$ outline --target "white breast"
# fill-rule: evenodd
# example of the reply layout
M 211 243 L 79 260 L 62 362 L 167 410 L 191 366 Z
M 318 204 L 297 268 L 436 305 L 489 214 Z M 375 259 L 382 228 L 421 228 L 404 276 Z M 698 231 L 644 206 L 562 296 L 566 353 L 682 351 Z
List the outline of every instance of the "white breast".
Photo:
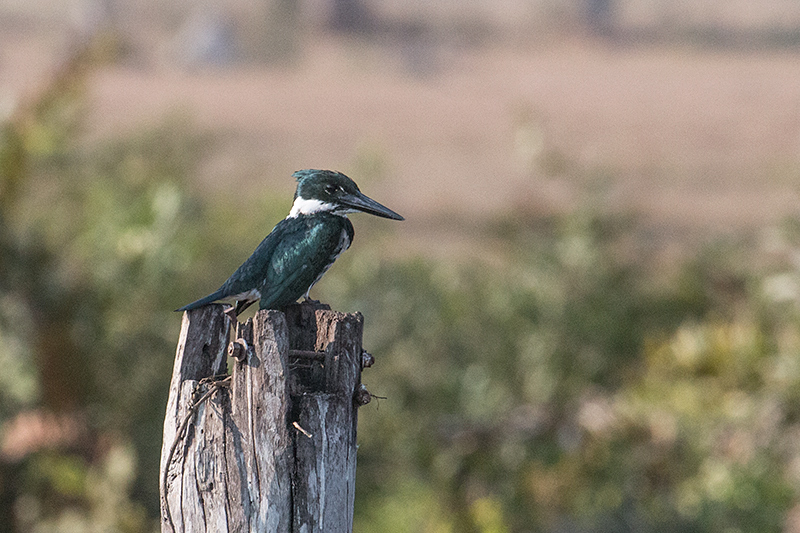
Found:
M 343 252 L 349 248 L 351 242 L 347 231 L 343 229 L 340 238 L 339 244 L 335 250 L 330 261 L 309 287 L 304 296 L 308 299 L 308 294 L 311 289 L 322 277 Z

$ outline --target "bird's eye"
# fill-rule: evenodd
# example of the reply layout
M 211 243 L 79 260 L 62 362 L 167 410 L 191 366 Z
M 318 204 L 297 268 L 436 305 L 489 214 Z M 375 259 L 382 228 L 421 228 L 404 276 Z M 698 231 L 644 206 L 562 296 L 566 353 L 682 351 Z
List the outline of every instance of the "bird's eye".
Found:
M 338 191 L 341 188 L 337 186 L 332 184 L 330 184 L 325 187 L 325 191 L 329 194 L 332 195 Z

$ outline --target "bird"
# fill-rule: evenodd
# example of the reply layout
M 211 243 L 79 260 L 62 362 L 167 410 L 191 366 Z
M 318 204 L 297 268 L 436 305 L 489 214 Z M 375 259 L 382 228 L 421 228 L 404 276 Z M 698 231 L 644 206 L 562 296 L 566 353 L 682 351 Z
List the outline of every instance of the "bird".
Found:
M 234 304 L 233 313 L 237 315 L 258 301 L 260 309 L 281 309 L 303 297 L 310 302 L 309 291 L 322 277 L 341 254 L 351 246 L 355 234 L 348 214 L 362 212 L 389 219 L 402 221 L 404 217 L 363 194 L 355 182 L 343 173 L 328 170 L 308 169 L 293 172 L 297 185 L 292 207 L 287 217 L 279 222 L 235 272 L 213 293 L 175 310 L 180 313 L 214 303 Z

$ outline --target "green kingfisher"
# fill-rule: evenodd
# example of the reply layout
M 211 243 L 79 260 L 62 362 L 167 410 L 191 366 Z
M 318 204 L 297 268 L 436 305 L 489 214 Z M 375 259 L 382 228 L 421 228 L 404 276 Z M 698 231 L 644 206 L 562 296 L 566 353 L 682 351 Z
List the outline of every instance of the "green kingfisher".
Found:
M 344 174 L 332 170 L 299 170 L 292 175 L 298 182 L 293 204 L 288 216 L 277 224 L 250 256 L 215 292 L 176 310 L 185 311 L 216 302 L 235 304 L 236 315 L 257 301 L 261 309 L 280 309 L 294 302 L 302 295 L 308 300 L 311 287 L 318 282 L 342 252 L 350 247 L 355 232 L 347 214 L 363 212 L 394 220 L 405 220 L 402 216 L 361 193 L 356 183 Z

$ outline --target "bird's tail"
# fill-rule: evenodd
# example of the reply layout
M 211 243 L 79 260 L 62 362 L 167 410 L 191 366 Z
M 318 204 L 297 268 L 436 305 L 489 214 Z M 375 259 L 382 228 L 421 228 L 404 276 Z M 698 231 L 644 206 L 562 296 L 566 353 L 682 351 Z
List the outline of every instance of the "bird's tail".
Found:
M 222 291 L 221 289 L 205 297 L 184 306 L 175 310 L 177 312 L 181 312 L 190 310 L 195 309 L 214 302 L 218 300 L 222 297 Z

